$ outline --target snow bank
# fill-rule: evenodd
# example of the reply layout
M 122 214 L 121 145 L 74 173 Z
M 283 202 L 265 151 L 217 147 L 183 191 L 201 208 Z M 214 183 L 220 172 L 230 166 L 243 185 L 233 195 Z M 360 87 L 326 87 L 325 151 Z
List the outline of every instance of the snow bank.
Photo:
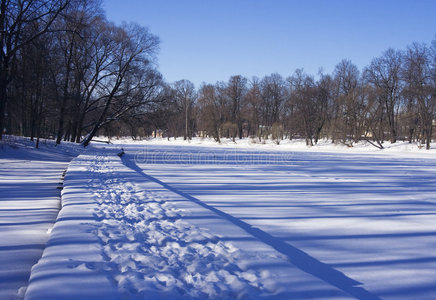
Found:
M 53 226 L 60 207 L 60 190 L 58 189 L 62 174 L 67 167 L 69 161 L 81 151 L 80 146 L 68 144 L 55 147 L 54 143 L 42 141 L 39 149 L 35 149 L 35 143 L 26 138 L 10 136 L 5 136 L 0 143 L 0 274 L 0 299 L 22 299 L 30 274 L 31 268 L 38 260 L 42 254 L 49 236 L 48 232 Z
M 88 187 L 94 180 L 94 175 L 91 171 L 90 160 L 95 156 L 88 154 L 83 154 L 73 160 L 70 164 L 64 180 L 64 188 L 62 192 L 62 208 L 59 214 L 43 255 L 39 262 L 33 268 L 25 298 L 30 299 L 81 299 L 91 299 L 93 295 L 95 299 L 116 299 L 115 289 L 106 274 L 110 269 L 109 265 L 102 255 L 100 238 L 94 232 L 99 227 L 99 222 L 95 215 L 97 205 L 92 192 Z
M 234 143 L 232 139 L 222 139 L 221 143 L 217 143 L 213 138 L 201 138 L 195 137 L 191 140 L 183 140 L 183 138 L 169 138 L 149 138 L 142 140 L 134 140 L 131 138 L 123 137 L 121 138 L 110 139 L 113 144 L 152 145 L 161 146 L 186 146 L 245 149 L 268 151 L 293 151 L 316 152 L 351 153 L 406 154 L 414 154 L 423 156 L 436 155 L 436 143 L 432 143 L 430 150 L 426 150 L 420 143 L 412 143 L 399 141 L 393 144 L 387 142 L 383 143 L 384 149 L 380 149 L 365 141 L 354 143 L 352 147 L 346 145 L 342 143 L 333 143 L 329 140 L 324 139 L 319 141 L 316 145 L 310 147 L 306 145 L 305 140 L 301 139 L 295 139 L 291 140 L 287 139 L 277 142 L 273 140 L 264 140 L 260 141 L 255 138 L 250 138 L 236 139 Z M 100 137 L 103 140 L 108 138 Z

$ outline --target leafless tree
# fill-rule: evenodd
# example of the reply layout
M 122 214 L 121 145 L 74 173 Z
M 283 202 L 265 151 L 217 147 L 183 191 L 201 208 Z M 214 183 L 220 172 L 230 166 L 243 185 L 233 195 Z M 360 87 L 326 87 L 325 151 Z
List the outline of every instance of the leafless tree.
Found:
M 68 6 L 69 0 L 1 0 L 0 5 L 0 101 L 0 139 L 2 138 L 7 102 L 8 101 L 7 94 L 8 87 L 11 81 L 11 67 L 19 52 L 23 47 L 49 31 L 53 23 L 62 11 Z M 28 26 L 34 26 L 38 25 L 37 30 L 28 30 Z
M 174 91 L 174 96 L 177 104 L 181 109 L 183 117 L 184 122 L 183 127 L 184 125 L 184 139 L 191 139 L 193 134 L 191 127 L 191 118 L 193 106 L 195 102 L 197 97 L 194 84 L 188 80 L 181 80 L 174 83 L 173 87 Z
M 240 75 L 236 75 L 231 77 L 228 82 L 226 90 L 226 94 L 229 99 L 230 109 L 230 119 L 229 121 L 237 126 L 237 130 L 239 138 L 242 139 L 243 130 L 242 125 L 243 119 L 241 114 L 242 106 L 246 105 L 243 103 L 247 89 L 246 85 L 248 80 Z
M 259 128 L 262 124 L 261 125 L 262 105 L 262 94 L 260 81 L 258 77 L 253 77 L 250 81 L 248 90 L 246 94 L 246 97 L 244 110 L 249 123 L 249 132 L 252 135 L 256 135 L 261 141 L 261 136 Z
M 401 89 L 401 78 L 400 76 L 402 64 L 402 53 L 393 49 L 388 49 L 381 57 L 373 59 L 369 67 L 365 68 L 365 76 L 368 82 L 376 88 L 380 104 L 384 107 L 388 123 L 391 143 L 395 143 L 397 139 L 397 129 L 396 118 L 400 103 Z
M 314 128 L 315 126 L 314 140 L 315 144 L 318 143 L 319 138 L 320 140 L 322 130 L 326 127 L 327 123 L 330 118 L 329 113 L 329 108 L 332 104 L 333 100 L 334 81 L 330 75 L 320 74 L 320 78 L 316 85 L 316 96 L 314 104 L 314 109 L 316 113 L 314 117 Z
M 155 77 L 150 60 L 157 49 L 159 41 L 157 37 L 149 33 L 147 29 L 136 25 L 125 25 L 121 27 L 110 26 L 106 42 L 112 44 L 113 48 L 107 58 L 109 62 L 107 69 L 101 75 L 105 78 L 100 81 L 95 91 L 96 95 L 103 100 L 103 106 L 98 118 L 93 123 L 93 127 L 83 142 L 86 147 L 100 128 L 107 123 L 118 119 L 120 115 L 136 107 L 144 100 L 143 96 L 143 88 L 148 85 L 150 80 L 154 83 Z
M 298 116 L 301 117 L 303 134 L 305 138 L 307 146 L 314 146 L 314 137 L 315 131 L 314 124 L 315 124 L 314 120 L 316 112 L 314 103 L 316 99 L 315 83 L 312 77 L 304 73 L 302 69 L 297 69 L 292 76 L 287 79 L 290 85 L 290 96 L 291 100 L 295 105 L 298 112 Z
M 261 83 L 262 87 L 262 92 L 263 104 L 266 110 L 265 119 L 265 125 L 272 126 L 272 124 L 280 122 L 281 116 L 283 112 L 283 108 L 286 97 L 286 93 L 285 82 L 280 74 L 275 73 L 270 75 L 263 78 Z
M 430 144 L 431 142 L 433 122 L 436 106 L 435 92 L 433 83 L 430 50 L 429 48 L 422 44 L 415 43 L 407 48 L 404 59 L 403 76 L 406 85 L 404 89 L 404 95 L 412 105 L 416 105 L 418 109 L 418 116 L 420 128 L 422 133 L 421 138 L 422 142 L 426 144 L 426 148 L 430 150 Z
M 336 133 L 341 132 L 341 138 L 343 142 L 350 142 L 359 141 L 362 134 L 361 130 L 362 120 L 360 119 L 362 115 L 362 103 L 358 100 L 361 100 L 360 94 L 359 77 L 359 71 L 356 65 L 355 65 L 349 60 L 342 60 L 335 68 L 334 73 L 335 83 L 337 89 L 335 95 L 335 105 L 336 111 L 334 112 L 335 118 L 333 123 L 336 128 L 332 130 Z
M 222 108 L 220 104 L 216 86 L 209 84 L 205 84 L 200 87 L 198 95 L 198 107 L 200 111 L 198 116 L 199 120 L 199 128 L 207 134 L 205 135 L 211 136 L 218 142 L 220 142 L 221 127 L 223 123 L 223 113 Z

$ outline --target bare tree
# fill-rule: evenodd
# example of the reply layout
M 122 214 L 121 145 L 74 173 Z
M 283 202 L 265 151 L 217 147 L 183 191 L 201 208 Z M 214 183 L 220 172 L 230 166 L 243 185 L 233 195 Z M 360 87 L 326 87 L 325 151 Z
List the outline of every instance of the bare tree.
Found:
M 80 89 L 80 95 L 76 96 L 76 106 L 75 141 L 80 143 L 83 132 L 93 125 L 92 120 L 89 116 L 95 114 L 103 105 L 106 94 L 103 92 L 106 81 L 109 77 L 113 76 L 112 68 L 113 62 L 112 56 L 115 51 L 117 46 L 111 41 L 111 31 L 112 26 L 103 18 L 97 15 L 91 18 L 85 31 L 86 37 L 83 41 L 81 52 L 83 54 L 77 59 L 75 59 L 75 67 L 80 76 L 78 76 Z M 85 124 L 86 120 L 89 124 Z
M 11 66 L 16 58 L 18 51 L 48 31 L 59 14 L 67 7 L 69 0 L 1 0 L 0 5 L 0 100 L 0 139 L 2 138 L 6 109 L 8 87 L 11 81 Z M 38 30 L 26 30 L 28 25 L 32 26 L 37 23 L 38 25 Z
M 384 149 L 383 143 L 384 133 L 385 125 L 384 127 L 385 117 L 384 119 L 385 114 L 384 109 L 379 100 L 377 90 L 372 86 L 368 84 L 362 83 L 359 89 L 358 97 L 360 98 L 359 102 L 362 107 L 360 111 L 359 120 L 361 129 L 360 130 L 363 138 L 368 142 L 374 146 L 380 149 Z
M 335 94 L 335 104 L 336 111 L 334 112 L 335 118 L 333 123 L 336 128 L 333 130 L 337 133 L 338 131 L 342 133 L 341 141 L 346 142 L 351 140 L 351 143 L 359 140 L 362 134 L 360 126 L 362 123 L 360 119 L 362 111 L 362 105 L 359 101 L 360 86 L 359 85 L 359 69 L 349 60 L 343 60 L 335 66 L 334 75 L 337 90 Z
M 220 134 L 222 123 L 223 118 L 216 87 L 210 84 L 205 84 L 200 87 L 198 95 L 198 107 L 200 111 L 199 114 L 199 128 L 203 131 L 205 131 L 208 136 L 212 136 L 217 142 L 220 142 Z
M 21 120 L 22 135 L 29 135 L 32 142 L 36 136 L 36 148 L 38 148 L 41 134 L 41 127 L 47 112 L 46 109 L 48 100 L 52 97 L 48 67 L 51 56 L 51 42 L 48 35 L 43 35 L 38 38 L 33 40 L 30 44 L 25 45 L 19 52 L 19 59 L 17 59 L 15 66 L 17 68 L 14 72 L 14 85 L 16 89 L 14 93 L 16 98 L 15 101 L 9 102 L 10 108 L 10 113 L 22 111 Z
M 243 132 L 242 123 L 243 119 L 241 114 L 241 110 L 244 103 L 243 103 L 247 89 L 246 85 L 248 80 L 240 75 L 236 75 L 231 77 L 228 82 L 226 90 L 226 93 L 229 98 L 231 115 L 230 116 L 230 121 L 232 124 L 236 124 L 239 138 L 242 139 Z
M 262 106 L 262 94 L 260 81 L 257 77 L 253 77 L 250 81 L 249 85 L 250 85 L 246 95 L 245 105 L 244 109 L 248 119 L 249 125 L 249 132 L 253 135 L 257 135 L 260 142 L 261 138 L 259 127 L 263 124 L 261 124 Z
M 333 101 L 333 91 L 334 81 L 331 76 L 322 74 L 320 74 L 320 78 L 316 85 L 316 96 L 314 104 L 314 109 L 316 113 L 314 117 L 314 128 L 315 126 L 314 141 L 316 145 L 321 136 L 321 131 L 325 128 L 327 123 L 330 118 L 329 112 L 329 108 Z
M 404 91 L 405 96 L 412 104 L 417 106 L 418 110 L 419 123 L 422 134 L 421 141 L 426 144 L 426 148 L 430 150 L 430 146 L 432 134 L 433 121 L 435 112 L 436 104 L 434 92 L 434 88 L 432 74 L 430 50 L 425 45 L 415 43 L 407 48 L 404 59 L 403 77 L 406 84 Z
M 174 83 L 173 88 L 175 92 L 175 98 L 178 104 L 182 109 L 184 118 L 184 140 L 192 138 L 192 130 L 190 130 L 190 126 L 192 110 L 194 104 L 196 100 L 196 93 L 195 88 L 193 83 L 187 80 L 181 80 Z
M 280 122 L 281 116 L 283 112 L 284 103 L 286 98 L 285 89 L 285 82 L 280 74 L 274 73 L 269 76 L 265 76 L 262 80 L 261 84 L 262 86 L 262 93 L 263 103 L 265 111 L 265 116 L 264 125 L 272 126 L 272 124 Z
M 93 123 L 92 129 L 83 142 L 86 147 L 100 128 L 107 123 L 118 119 L 119 114 L 122 114 L 124 109 L 129 110 L 137 106 L 136 100 L 143 100 L 142 95 L 140 90 L 144 87 L 144 81 L 150 80 L 150 74 L 154 80 L 151 69 L 151 60 L 158 46 L 158 38 L 149 33 L 147 29 L 136 25 L 126 26 L 120 27 L 110 26 L 105 42 L 112 45 L 110 53 L 107 57 L 108 64 L 106 69 L 102 74 L 103 78 L 96 87 L 95 93 L 103 102 L 103 106 L 98 118 Z M 113 103 L 120 102 L 120 101 L 124 103 L 121 109 Z
M 61 17 L 56 24 L 58 28 L 55 36 L 57 41 L 57 52 L 59 53 L 58 64 L 53 70 L 54 75 L 53 79 L 57 86 L 59 91 L 58 98 L 59 103 L 58 126 L 56 137 L 56 144 L 59 144 L 64 136 L 65 126 L 65 121 L 67 117 L 66 110 L 74 108 L 71 104 L 80 92 L 80 82 L 79 73 L 80 67 L 77 63 L 76 59 L 83 56 L 80 50 L 83 39 L 84 30 L 88 25 L 88 15 L 85 11 L 87 2 L 75 2 Z M 81 6 L 85 3 L 85 7 Z
M 315 85 L 314 79 L 308 75 L 304 73 L 302 69 L 297 69 L 292 76 L 287 79 L 290 85 L 290 93 L 291 101 L 295 104 L 297 111 L 297 115 L 302 119 L 303 134 L 306 141 L 306 145 L 310 146 L 314 146 L 315 124 L 314 120 L 316 117 L 316 107 L 314 104 L 316 100 L 316 96 Z
M 401 79 L 400 75 L 402 63 L 402 53 L 393 49 L 388 49 L 381 57 L 373 59 L 369 67 L 365 68 L 365 76 L 368 82 L 374 86 L 377 90 L 378 96 L 380 103 L 384 107 L 388 123 L 390 134 L 390 139 L 391 143 L 395 143 L 397 139 L 397 127 L 396 120 L 398 108 L 400 104 L 401 86 Z

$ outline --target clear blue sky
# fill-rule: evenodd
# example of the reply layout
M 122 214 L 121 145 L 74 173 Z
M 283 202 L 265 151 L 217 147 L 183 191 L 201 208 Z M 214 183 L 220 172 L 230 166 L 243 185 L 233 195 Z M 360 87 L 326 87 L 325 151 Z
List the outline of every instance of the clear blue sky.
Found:
M 231 75 L 255 76 L 262 77 L 276 72 L 286 77 L 292 74 L 296 68 L 303 68 L 307 73 L 316 75 L 321 66 L 326 73 L 331 73 L 338 62 L 344 58 L 352 60 L 361 70 L 374 58 L 390 47 L 401 50 L 414 41 L 429 43 L 436 37 L 436 0 L 270 0 L 103 0 L 103 5 L 109 20 L 118 24 L 124 21 L 138 23 L 149 28 L 151 32 L 160 37 L 159 69 L 168 83 L 183 79 L 191 80 L 198 87 L 201 82 L 214 83 L 218 81 L 227 81 Z

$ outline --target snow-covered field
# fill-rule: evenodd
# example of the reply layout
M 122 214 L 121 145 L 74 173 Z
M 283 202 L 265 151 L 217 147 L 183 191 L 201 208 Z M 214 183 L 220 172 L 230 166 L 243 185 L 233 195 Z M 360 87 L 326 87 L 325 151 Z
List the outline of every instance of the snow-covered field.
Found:
M 393 154 L 367 153 L 362 154 L 325 152 L 276 152 L 272 153 L 246 150 L 182 148 L 178 147 L 168 148 L 163 152 L 161 146 L 148 146 L 144 154 L 138 147 L 136 157 L 139 165 L 145 173 L 158 179 L 168 185 L 273 236 L 262 241 L 274 247 L 283 242 L 306 253 L 357 281 L 369 292 L 382 298 L 434 299 L 436 295 L 436 258 L 434 251 L 436 244 L 436 156 L 422 154 L 428 158 L 407 157 L 405 152 Z M 280 251 L 292 261 L 294 253 L 288 250 Z M 209 164 L 204 162 L 204 157 L 209 157 Z M 195 157 L 199 158 L 197 165 Z
M 62 207 L 41 259 L 33 268 L 25 299 L 260 299 L 352 298 L 365 299 L 435 299 L 436 293 L 436 157 L 434 150 L 417 150 L 416 145 L 398 144 L 381 151 L 363 144 L 351 149 L 326 143 L 308 150 L 301 143 L 255 144 L 248 142 L 234 146 L 231 142 L 219 146 L 199 140 L 193 142 L 155 140 L 107 146 L 95 145 L 70 162 L 62 193 Z M 126 153 L 120 158 L 117 154 L 122 146 Z M 12 257 L 20 249 L 10 248 Z M 2 226 L 2 235 L 8 228 Z
M 398 155 L 415 156 L 419 157 L 426 156 L 436 156 L 436 142 L 432 143 L 431 150 L 426 150 L 423 144 L 417 143 L 411 143 L 400 141 L 396 143 L 384 142 L 383 145 L 384 149 L 379 149 L 364 140 L 351 146 L 341 143 L 333 143 L 329 140 L 320 140 L 315 146 L 308 147 L 303 139 L 296 139 L 292 140 L 286 139 L 277 141 L 269 139 L 260 141 L 256 138 L 235 139 L 235 143 L 232 139 L 221 139 L 220 144 L 211 138 L 203 138 L 195 137 L 191 140 L 183 140 L 183 138 L 156 138 L 150 138 L 142 140 L 133 140 L 130 138 L 113 138 L 109 140 L 107 137 L 98 137 L 99 140 L 105 141 L 109 141 L 114 144 L 119 145 L 123 145 L 127 144 L 134 145 L 176 146 L 190 146 L 214 148 L 256 150 L 267 151 L 289 151 L 318 152 L 351 153 L 395 153 Z

